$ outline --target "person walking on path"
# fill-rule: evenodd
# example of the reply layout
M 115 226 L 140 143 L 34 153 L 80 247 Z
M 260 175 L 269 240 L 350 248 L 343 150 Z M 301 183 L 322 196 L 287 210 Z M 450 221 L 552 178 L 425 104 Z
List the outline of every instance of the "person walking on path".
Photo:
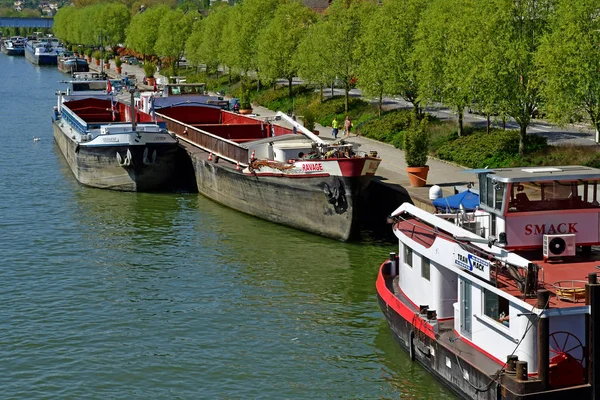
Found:
M 345 120 L 344 123 L 344 129 L 345 137 L 348 138 L 350 137 L 350 132 L 353 125 L 353 124 L 348 115 L 347 115 Z
M 334 117 L 332 124 L 332 129 L 333 127 L 332 135 L 333 133 L 334 138 L 337 138 L 338 132 L 339 124 L 337 120 L 337 117 Z

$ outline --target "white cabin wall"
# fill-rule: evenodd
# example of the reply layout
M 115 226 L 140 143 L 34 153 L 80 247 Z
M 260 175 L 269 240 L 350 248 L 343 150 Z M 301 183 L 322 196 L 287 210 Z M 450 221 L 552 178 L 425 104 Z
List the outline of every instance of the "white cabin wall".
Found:
M 433 293 L 437 294 L 435 301 L 435 305 L 437 312 L 438 319 L 454 318 L 454 303 L 456 303 L 458 298 L 458 289 L 457 274 L 443 267 L 439 266 L 431 260 L 431 276 L 433 287 Z M 434 276 L 434 269 L 435 271 L 435 279 Z
M 400 276 L 399 283 L 400 287 L 406 296 L 416 305 L 428 305 L 430 309 L 434 309 L 437 311 L 435 304 L 434 305 L 435 299 L 433 293 L 431 282 L 421 277 L 421 258 L 420 254 L 413 250 L 412 263 L 412 268 L 406 264 L 404 249 L 402 243 L 399 248 L 400 260 Z M 430 278 L 434 280 L 434 274 L 430 268 Z
M 512 303 L 509 304 L 509 310 L 510 322 L 508 327 L 489 317 L 484 314 L 484 299 L 482 287 L 473 280 L 472 291 L 472 331 L 471 342 L 480 348 L 493 356 L 502 362 L 505 362 L 508 355 L 512 354 L 527 328 L 528 316 L 516 316 L 521 313 L 528 313 L 532 310 L 526 310 L 516 306 Z M 537 371 L 537 351 L 536 342 L 537 330 L 535 325 L 527 331 L 527 334 L 519 346 L 516 353 L 519 357 L 519 360 L 527 361 L 529 373 Z

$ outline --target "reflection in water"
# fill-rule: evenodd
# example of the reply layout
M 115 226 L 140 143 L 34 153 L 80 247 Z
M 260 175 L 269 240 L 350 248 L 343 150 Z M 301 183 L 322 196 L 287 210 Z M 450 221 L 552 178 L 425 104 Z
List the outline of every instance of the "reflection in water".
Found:
M 443 386 L 419 364 L 411 361 L 408 354 L 394 338 L 388 325 L 383 317 L 377 327 L 377 332 L 374 341 L 374 345 L 379 349 L 378 360 L 382 365 L 381 378 L 393 388 L 395 393 L 399 393 L 401 399 L 429 399 L 433 400 L 444 399 L 455 399 L 456 397 L 450 390 Z M 397 398 L 397 395 L 390 397 L 381 397 L 387 399 Z

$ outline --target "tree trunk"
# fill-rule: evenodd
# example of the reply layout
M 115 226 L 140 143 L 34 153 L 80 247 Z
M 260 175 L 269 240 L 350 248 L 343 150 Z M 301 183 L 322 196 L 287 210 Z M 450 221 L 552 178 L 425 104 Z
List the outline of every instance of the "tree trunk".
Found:
M 319 102 L 320 104 L 323 103 L 324 91 L 324 86 L 322 83 L 320 86 L 320 93 Z
M 293 96 L 293 89 L 292 91 L 293 87 L 292 84 L 293 78 L 289 78 L 288 80 L 289 86 L 289 97 L 292 98 Z
M 486 115 L 486 134 L 488 134 L 489 136 L 490 130 L 490 115 L 488 112 Z
M 527 134 L 527 125 L 523 124 L 520 124 L 520 131 L 519 150 L 519 154 L 520 156 L 524 156 L 524 149 L 525 151 L 524 144 L 525 138 Z
M 415 119 L 416 120 L 418 120 L 420 112 L 419 106 L 418 103 L 414 102 L 413 103 L 413 111 Z
M 458 112 L 458 135 L 459 137 L 463 135 L 463 111 L 461 108 Z
M 598 145 L 600 142 L 600 121 L 596 121 L 594 124 L 595 128 L 595 140 Z
M 380 94 L 379 99 L 378 116 L 381 117 L 382 113 L 383 94 L 381 91 Z

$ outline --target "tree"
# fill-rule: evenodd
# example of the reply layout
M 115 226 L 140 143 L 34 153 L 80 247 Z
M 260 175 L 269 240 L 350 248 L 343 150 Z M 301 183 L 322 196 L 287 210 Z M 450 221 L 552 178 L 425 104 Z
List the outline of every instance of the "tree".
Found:
M 237 50 L 238 37 L 239 35 L 238 28 L 242 20 L 241 7 L 241 3 L 237 3 L 228 10 L 228 18 L 227 18 L 222 28 L 222 37 L 219 48 L 220 59 L 222 63 L 229 70 L 230 84 L 231 82 L 231 69 L 234 68 L 239 71 L 238 67 L 241 63 L 239 60 L 239 54 Z
M 279 6 L 276 11 L 274 16 L 258 38 L 258 66 L 262 76 L 274 81 L 279 78 L 284 78 L 288 80 L 289 96 L 292 97 L 292 80 L 297 74 L 298 68 L 294 56 L 297 51 L 298 46 L 308 30 L 309 26 L 314 22 L 316 18 L 314 13 L 300 2 L 292 0 Z
M 405 100 L 413 104 L 416 114 L 419 108 L 418 87 L 416 77 L 417 67 L 413 53 L 416 40 L 415 33 L 422 12 L 428 3 L 424 0 L 390 0 L 383 3 L 366 23 L 361 37 L 359 77 L 361 89 L 368 94 L 378 96 L 379 100 L 379 112 L 381 116 L 382 103 L 384 94 L 399 95 Z
M 190 13 L 184 14 L 183 10 L 169 10 L 161 19 L 158 31 L 158 36 L 154 48 L 156 54 L 160 56 L 167 57 L 173 60 L 174 66 L 178 65 L 179 59 L 183 56 L 185 48 L 186 41 L 190 35 L 194 21 L 197 17 L 197 13 Z M 176 74 L 176 68 L 172 71 Z
M 272 18 L 280 0 L 245 0 L 233 7 L 235 11 L 232 16 L 235 24 L 231 26 L 232 22 L 228 21 L 226 39 L 222 48 L 226 54 L 225 58 L 228 60 L 228 64 L 241 72 L 246 76 L 250 70 L 256 71 L 258 64 L 258 46 L 257 39 L 262 29 Z
M 415 48 L 415 57 L 419 67 L 417 78 L 420 90 L 419 100 L 440 101 L 454 108 L 458 115 L 458 131 L 459 137 L 463 132 L 463 116 L 464 108 L 472 101 L 474 94 L 472 68 L 472 55 L 470 46 L 473 41 L 477 27 L 473 22 L 475 0 L 434 0 L 424 13 L 417 30 L 418 43 Z
M 137 14 L 133 17 L 129 26 L 126 30 L 126 37 L 125 42 L 126 46 L 146 56 L 154 54 L 156 41 L 158 37 L 158 30 L 162 17 L 170 12 L 170 8 L 166 6 L 159 6 L 150 8 Z
M 506 76 L 502 71 L 502 63 L 504 58 L 500 51 L 499 36 L 495 33 L 498 23 L 494 9 L 496 5 L 491 1 L 477 2 L 473 21 L 474 25 L 478 27 L 469 48 L 472 55 L 471 62 L 473 79 L 474 101 L 473 107 L 486 116 L 486 130 L 489 134 L 491 115 L 500 114 L 505 120 L 506 114 L 504 109 L 507 92 Z
M 375 3 L 367 1 L 355 1 L 335 0 L 326 11 L 325 17 L 315 25 L 322 25 L 316 30 L 317 36 L 313 36 L 312 41 L 316 38 L 321 41 L 314 50 L 316 56 L 322 58 L 323 63 L 330 71 L 329 75 L 336 77 L 343 83 L 345 91 L 345 111 L 348 112 L 349 92 L 355 83 L 360 63 L 360 56 L 356 50 L 360 44 L 361 30 L 365 21 L 369 19 L 375 10 Z
M 186 54 L 188 60 L 197 65 L 204 63 L 206 66 L 206 70 L 209 74 L 213 71 L 218 71 L 219 64 L 223 62 L 220 50 L 220 46 L 223 36 L 223 29 L 231 13 L 232 8 L 225 4 L 212 8 L 207 18 L 198 21 L 194 24 L 194 28 L 192 33 L 186 44 Z
M 294 57 L 294 62 L 298 69 L 298 74 L 303 80 L 320 86 L 320 100 L 322 103 L 323 95 L 323 87 L 332 82 L 335 78 L 335 72 L 331 69 L 327 59 L 320 56 L 327 53 L 328 48 L 325 40 L 328 34 L 328 25 L 318 22 L 310 26 L 306 34 L 298 46 L 297 51 Z
M 550 23 L 551 29 L 544 37 L 536 56 L 536 60 L 540 68 L 539 72 L 544 110 L 550 119 L 557 123 L 564 124 L 583 114 L 588 115 L 596 131 L 596 142 L 600 142 L 600 23 L 598 2 L 593 0 L 559 0 L 556 11 Z
M 499 75 L 503 80 L 506 90 L 506 97 L 503 107 L 510 116 L 519 124 L 520 132 L 519 154 L 524 156 L 524 144 L 528 126 L 540 103 L 539 82 L 535 78 L 538 73 L 539 66 L 533 61 L 542 38 L 549 28 L 549 20 L 554 9 L 554 0 L 495 0 L 495 14 L 493 18 L 496 22 L 495 31 L 498 36 L 498 50 Z
M 129 25 L 131 18 L 129 11 L 125 5 L 118 3 L 106 3 L 98 6 L 97 12 L 102 16 L 98 20 L 97 26 L 100 28 L 103 38 L 103 43 L 114 46 L 125 41 L 125 30 Z

